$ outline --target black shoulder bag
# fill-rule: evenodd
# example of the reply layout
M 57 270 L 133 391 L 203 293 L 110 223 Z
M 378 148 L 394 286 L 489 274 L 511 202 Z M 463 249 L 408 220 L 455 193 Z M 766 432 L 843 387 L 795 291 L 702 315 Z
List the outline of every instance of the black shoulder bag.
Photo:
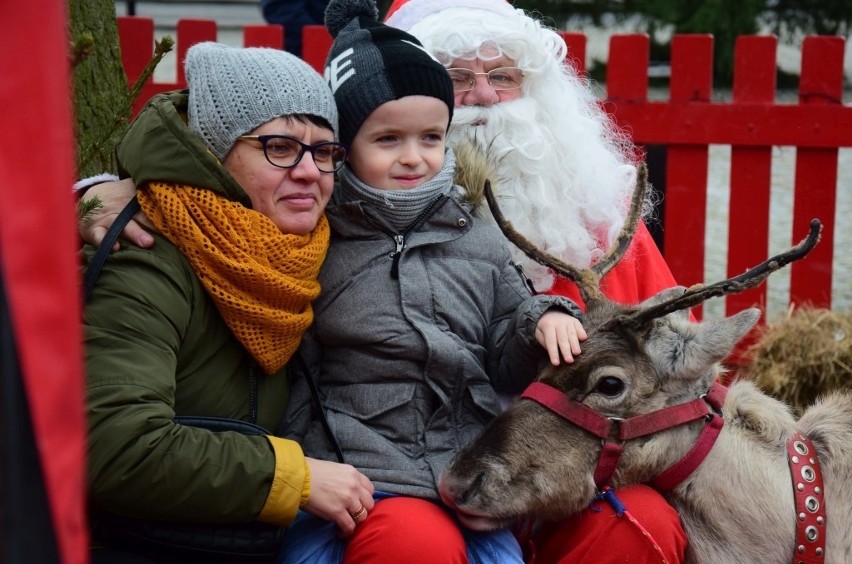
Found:
M 284 527 L 255 522 L 230 524 L 165 522 L 137 519 L 111 514 L 95 508 L 90 508 L 91 529 L 94 540 L 114 549 L 131 551 L 165 564 L 192 562 L 241 564 L 273 562 L 280 549 L 285 531 Z M 110 228 L 87 268 L 84 280 L 84 305 L 87 300 L 113 245 L 126 224 L 139 210 L 138 200 L 134 198 L 127 205 Z M 175 423 L 203 428 L 216 432 L 233 431 L 249 435 L 272 435 L 269 431 L 255 424 L 238 420 L 214 417 L 176 416 Z

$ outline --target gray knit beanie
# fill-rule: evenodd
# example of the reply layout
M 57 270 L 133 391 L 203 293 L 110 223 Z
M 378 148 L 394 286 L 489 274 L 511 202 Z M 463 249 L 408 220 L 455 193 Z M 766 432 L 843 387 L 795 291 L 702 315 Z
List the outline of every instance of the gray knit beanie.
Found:
M 325 76 L 334 94 L 340 116 L 340 141 L 348 146 L 364 121 L 379 105 L 408 96 L 420 95 L 438 98 L 448 106 L 451 120 L 454 106 L 454 95 L 451 81 L 445 68 L 425 50 L 415 37 L 403 31 L 377 22 L 378 12 L 375 0 L 331 0 L 325 12 L 325 24 L 334 41 L 326 61 Z
M 189 91 L 188 108 L 189 127 L 201 137 L 209 149 L 221 160 L 226 156 L 238 137 L 277 117 L 292 115 L 311 115 L 323 118 L 337 131 L 338 117 L 334 99 L 322 77 L 311 67 L 300 59 L 282 50 L 267 48 L 238 48 L 211 42 L 204 42 L 192 46 L 187 52 L 185 69 Z

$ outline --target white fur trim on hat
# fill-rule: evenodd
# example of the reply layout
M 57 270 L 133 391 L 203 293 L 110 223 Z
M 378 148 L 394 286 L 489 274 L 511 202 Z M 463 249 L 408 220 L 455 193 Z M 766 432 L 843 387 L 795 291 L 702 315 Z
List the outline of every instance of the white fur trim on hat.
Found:
M 386 20 L 386 24 L 409 32 L 412 27 L 425 18 L 447 9 L 459 9 L 482 10 L 498 14 L 511 15 L 515 14 L 515 9 L 506 0 L 410 0 L 399 8 Z

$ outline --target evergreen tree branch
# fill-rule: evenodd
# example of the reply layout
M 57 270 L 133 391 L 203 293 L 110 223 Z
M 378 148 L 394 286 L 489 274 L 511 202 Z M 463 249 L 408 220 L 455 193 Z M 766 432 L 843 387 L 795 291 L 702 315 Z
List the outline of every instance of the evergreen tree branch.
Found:
M 79 166 L 81 170 L 98 154 L 105 143 L 112 138 L 113 133 L 129 119 L 133 105 L 140 94 L 144 86 L 153 75 L 155 69 L 165 55 L 173 50 L 175 41 L 171 36 L 165 34 L 160 41 L 155 41 L 155 50 L 153 56 L 128 92 L 124 103 L 117 114 L 112 125 L 105 135 L 101 135 L 101 140 L 86 149 L 81 157 Z
M 92 219 L 92 215 L 103 207 L 103 203 L 99 197 L 95 196 L 90 198 L 81 198 L 77 203 L 76 210 L 78 225 L 86 226 Z

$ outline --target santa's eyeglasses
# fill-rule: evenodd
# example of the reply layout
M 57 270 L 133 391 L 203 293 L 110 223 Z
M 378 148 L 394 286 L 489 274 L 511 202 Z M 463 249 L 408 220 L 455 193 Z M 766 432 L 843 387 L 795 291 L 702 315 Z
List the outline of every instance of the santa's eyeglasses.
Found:
M 489 85 L 495 90 L 513 90 L 521 87 L 524 77 L 524 73 L 520 68 L 514 67 L 499 67 L 484 73 L 478 73 L 466 68 L 447 68 L 452 82 L 454 92 L 466 92 L 472 90 L 475 85 L 477 76 L 485 76 Z

